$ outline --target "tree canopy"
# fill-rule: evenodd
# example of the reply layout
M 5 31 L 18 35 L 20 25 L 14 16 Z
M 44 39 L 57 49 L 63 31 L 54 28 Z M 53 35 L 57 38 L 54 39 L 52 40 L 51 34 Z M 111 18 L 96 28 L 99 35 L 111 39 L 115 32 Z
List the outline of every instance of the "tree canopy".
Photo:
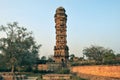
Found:
M 5 26 L 1 25 L 0 27 L 0 31 L 5 33 L 5 37 L 1 38 L 0 39 L 0 50 L 2 55 L 3 55 L 5 63 L 8 65 L 10 65 L 10 66 L 12 70 L 11 69 L 12 73 L 14 71 L 14 67 L 16 66 L 20 66 L 31 65 L 35 63 L 37 58 L 38 58 L 38 55 L 39 49 L 41 45 L 38 45 L 35 41 L 33 35 L 32 37 L 32 32 L 28 32 L 26 28 L 22 27 L 19 27 L 17 22 L 12 22 L 14 23 L 7 24 L 7 26 Z
M 72 54 L 68 57 L 70 57 L 70 61 L 73 61 L 73 59 L 75 56 L 76 55 Z
M 43 56 L 42 55 L 41 60 L 47 60 L 46 57 L 47 56 Z
M 100 62 L 110 61 L 114 59 L 115 59 L 115 55 L 113 50 L 111 49 L 107 49 L 103 47 L 99 46 L 95 46 L 91 45 L 93 46 L 88 47 L 83 50 L 83 54 L 89 59 L 92 60 L 96 60 L 94 61 L 99 62 L 102 63 Z

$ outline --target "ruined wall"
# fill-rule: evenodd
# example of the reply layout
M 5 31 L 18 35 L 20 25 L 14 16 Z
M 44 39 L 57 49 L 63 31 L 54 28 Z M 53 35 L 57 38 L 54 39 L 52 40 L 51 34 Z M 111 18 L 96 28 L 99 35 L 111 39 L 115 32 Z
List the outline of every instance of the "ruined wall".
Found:
M 38 70 L 42 71 L 43 70 L 47 71 L 48 69 L 48 65 L 46 64 L 38 64 L 37 69 L 38 67 Z
M 0 76 L 4 79 L 0 79 L 1 80 L 13 80 L 13 73 L 9 72 L 0 72 Z M 16 72 L 14 77 L 15 79 L 16 80 L 23 80 L 27 79 L 27 76 L 23 75 L 20 75 L 20 73 Z
M 77 67 L 72 67 L 71 70 L 71 72 L 77 73 L 78 75 L 81 74 L 92 75 L 99 76 L 110 77 L 115 78 L 119 78 L 120 80 L 120 66 L 75 66 Z

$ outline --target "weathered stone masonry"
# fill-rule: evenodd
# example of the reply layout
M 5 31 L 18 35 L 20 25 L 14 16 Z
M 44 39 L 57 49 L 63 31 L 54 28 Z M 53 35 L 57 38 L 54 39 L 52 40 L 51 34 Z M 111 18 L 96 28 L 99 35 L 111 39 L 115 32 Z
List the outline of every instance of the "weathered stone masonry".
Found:
M 55 62 L 59 63 L 64 62 L 66 63 L 67 62 L 69 57 L 69 54 L 68 49 L 69 51 L 67 44 L 67 39 L 66 41 L 67 34 L 66 33 L 67 29 L 65 28 L 67 28 L 66 24 L 67 20 L 67 16 L 65 12 L 65 9 L 62 7 L 58 7 L 60 8 L 57 8 L 54 18 L 55 18 L 55 22 L 56 36 L 56 46 L 54 48 L 54 56 Z

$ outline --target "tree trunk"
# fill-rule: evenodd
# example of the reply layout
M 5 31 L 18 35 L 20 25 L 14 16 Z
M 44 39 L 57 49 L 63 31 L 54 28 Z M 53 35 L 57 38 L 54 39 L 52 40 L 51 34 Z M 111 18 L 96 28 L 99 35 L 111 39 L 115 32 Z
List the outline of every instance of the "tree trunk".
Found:
M 11 74 L 12 72 L 12 80 L 16 80 L 15 79 L 14 67 L 16 66 L 12 65 Z

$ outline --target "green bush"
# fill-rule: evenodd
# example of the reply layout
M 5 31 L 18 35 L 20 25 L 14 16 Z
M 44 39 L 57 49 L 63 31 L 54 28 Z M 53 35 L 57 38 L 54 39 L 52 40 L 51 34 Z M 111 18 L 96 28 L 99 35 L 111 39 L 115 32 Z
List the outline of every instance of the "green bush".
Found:
M 70 72 L 71 71 L 67 68 L 63 68 L 61 69 L 56 73 L 61 74 L 69 74 Z

